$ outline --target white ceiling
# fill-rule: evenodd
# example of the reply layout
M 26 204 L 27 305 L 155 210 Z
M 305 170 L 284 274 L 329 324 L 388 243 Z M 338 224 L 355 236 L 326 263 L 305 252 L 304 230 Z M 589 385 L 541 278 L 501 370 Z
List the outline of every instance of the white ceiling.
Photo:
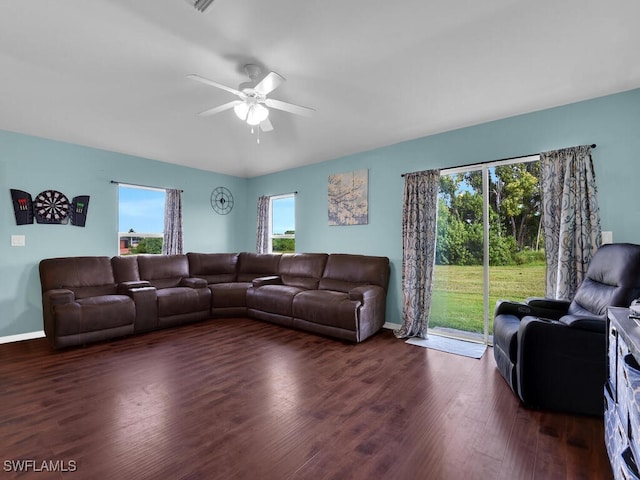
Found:
M 295 0 L 217 0 L 202 14 L 183 0 L 0 0 L 0 129 L 24 133 L 244 177 L 250 177 L 314 163 L 439 132 L 640 87 L 640 3 L 636 0 Z M 192 72 L 233 87 L 247 79 L 241 66 L 253 62 L 288 78 L 270 97 L 317 109 L 312 119 L 272 110 L 270 117 L 275 130 L 260 135 L 260 145 L 232 110 L 202 118 L 197 113 L 236 98 L 231 94 L 185 78 Z

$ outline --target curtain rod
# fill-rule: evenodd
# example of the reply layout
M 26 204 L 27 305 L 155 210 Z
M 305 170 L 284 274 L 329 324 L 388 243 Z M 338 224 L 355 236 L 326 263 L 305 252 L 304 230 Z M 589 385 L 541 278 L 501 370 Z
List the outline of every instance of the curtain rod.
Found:
M 157 190 L 167 190 L 166 188 L 151 186 L 139 184 L 134 184 L 125 182 L 121 182 L 112 180 L 110 181 L 112 184 L 116 184 L 125 186 L 136 187 L 152 189 Z M 180 190 L 180 192 L 185 192 L 182 190 Z
M 536 155 L 540 155 L 540 153 L 534 153 L 536 154 L 522 155 L 518 156 L 499 159 L 474 163 L 462 165 L 451 167 L 446 168 L 461 168 L 480 165 L 484 165 L 486 164 L 506 161 L 520 158 L 524 158 Z M 595 148 L 598 146 L 595 144 L 591 144 L 590 147 Z M 401 177 L 405 177 L 406 174 L 401 174 Z
M 288 195 L 297 195 L 298 193 L 298 191 L 295 191 L 291 192 L 287 192 L 278 194 L 268 195 L 271 197 L 281 196 Z

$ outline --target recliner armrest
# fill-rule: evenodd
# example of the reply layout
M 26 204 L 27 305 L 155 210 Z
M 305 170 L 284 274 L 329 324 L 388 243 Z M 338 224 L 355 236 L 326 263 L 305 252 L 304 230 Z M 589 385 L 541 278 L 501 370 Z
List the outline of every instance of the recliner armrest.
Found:
M 497 300 L 494 316 L 502 314 L 512 315 L 521 319 L 525 316 L 530 316 L 556 320 L 567 314 L 569 302 L 555 300 L 551 299 L 535 298 L 530 298 L 523 302 L 516 302 L 501 300 Z
M 252 283 L 253 287 L 258 287 L 266 285 L 279 285 L 283 284 L 281 276 L 274 275 L 276 276 L 270 276 L 260 277 L 253 279 Z
M 44 294 L 48 301 L 50 306 L 63 304 L 70 303 L 75 301 L 75 295 L 72 290 L 66 289 L 53 289 L 45 292 Z
M 155 287 L 149 286 L 133 287 L 128 290 L 128 295 L 134 300 L 136 311 L 136 315 L 134 323 L 134 328 L 136 332 L 155 330 L 158 326 L 158 318 L 157 291 Z
M 370 301 L 377 296 L 384 295 L 385 293 L 383 288 L 377 285 L 364 285 L 352 288 L 348 293 L 350 300 L 355 301 L 359 301 L 363 303 L 368 300 Z
M 135 288 L 150 287 L 150 282 L 142 280 L 137 281 L 128 281 L 122 282 L 118 284 L 117 289 L 118 293 L 124 294 L 128 294 L 130 290 Z
M 548 298 L 531 297 L 525 300 L 525 303 L 532 308 L 532 315 L 557 320 L 567 313 L 571 302 L 563 300 L 559 300 Z
M 549 298 L 533 297 L 525 299 L 525 303 L 533 308 L 540 308 L 558 310 L 562 310 L 567 311 L 571 302 L 564 300 L 558 300 Z
M 606 333 L 606 321 L 602 317 L 592 316 L 570 315 L 566 315 L 560 318 L 560 322 L 571 328 L 591 331 L 595 332 Z
M 518 355 L 517 362 L 518 392 L 524 404 L 530 407 L 595 415 L 602 415 L 603 410 L 601 390 L 606 380 L 606 332 L 597 332 L 571 327 L 561 321 L 546 321 L 533 317 L 526 317 L 521 320 L 518 335 Z
M 207 286 L 207 282 L 205 279 L 197 277 L 185 277 L 187 278 L 182 278 L 180 282 L 180 286 L 188 287 L 193 288 L 206 288 Z
M 365 291 L 362 287 L 358 287 L 352 289 L 348 292 L 349 300 L 353 301 L 357 301 L 364 302 L 365 295 Z
M 520 302 L 515 302 L 503 300 L 498 300 L 496 304 L 494 315 L 495 316 L 502 314 L 506 314 L 513 315 L 519 318 L 528 315 L 532 315 L 532 308 L 524 303 Z

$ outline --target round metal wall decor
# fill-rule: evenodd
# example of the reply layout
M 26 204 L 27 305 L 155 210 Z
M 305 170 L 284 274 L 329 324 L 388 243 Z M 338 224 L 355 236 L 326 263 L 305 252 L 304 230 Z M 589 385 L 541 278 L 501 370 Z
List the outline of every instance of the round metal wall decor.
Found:
M 65 195 L 58 191 L 54 190 L 46 190 L 36 196 L 34 202 L 34 215 L 37 223 L 54 224 L 61 224 L 67 222 L 70 211 L 70 206 L 69 201 Z
M 217 213 L 223 215 L 230 213 L 232 209 L 234 204 L 234 200 L 231 192 L 227 188 L 223 187 L 217 187 L 212 191 L 210 200 L 213 210 Z

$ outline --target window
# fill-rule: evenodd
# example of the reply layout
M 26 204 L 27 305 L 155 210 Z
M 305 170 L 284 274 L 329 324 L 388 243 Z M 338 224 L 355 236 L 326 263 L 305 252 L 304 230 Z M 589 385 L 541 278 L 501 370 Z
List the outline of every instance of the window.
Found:
M 277 253 L 291 253 L 295 252 L 295 194 L 281 195 L 270 197 L 270 220 L 269 224 L 270 240 L 270 252 Z
M 148 254 L 162 254 L 164 224 L 165 190 L 119 184 L 119 254 L 124 255 L 150 253 Z

